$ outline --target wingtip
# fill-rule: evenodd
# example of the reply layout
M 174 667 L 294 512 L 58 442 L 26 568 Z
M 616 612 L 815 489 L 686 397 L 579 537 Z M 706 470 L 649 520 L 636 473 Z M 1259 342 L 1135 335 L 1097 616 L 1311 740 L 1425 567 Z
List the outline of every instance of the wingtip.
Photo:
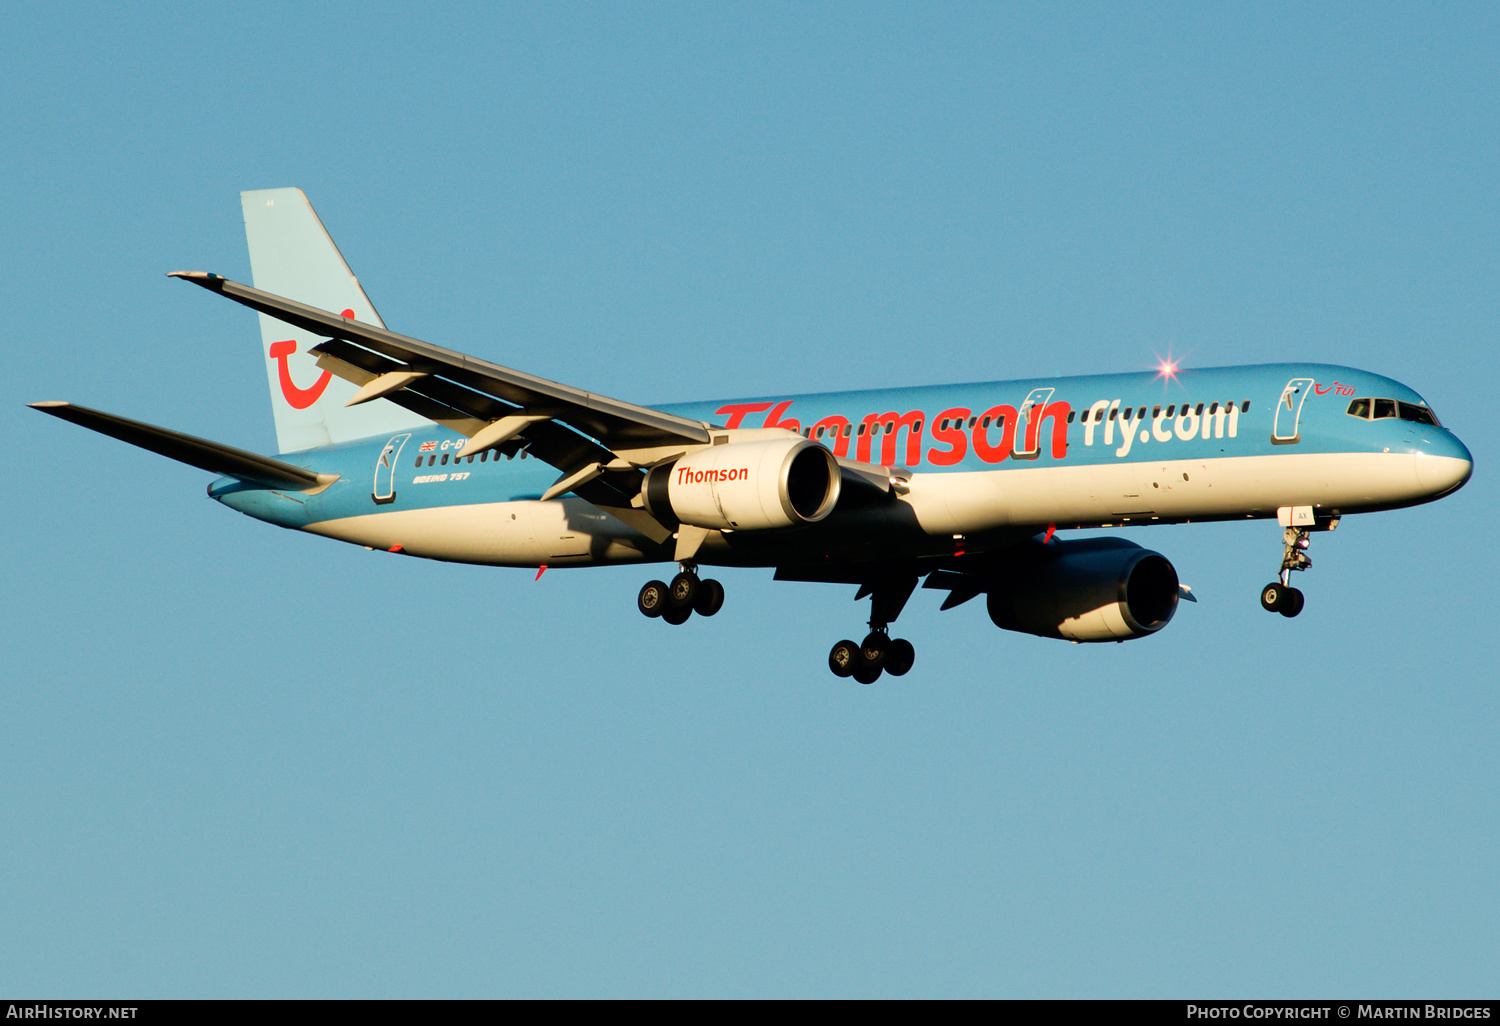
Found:
M 170 271 L 166 276 L 186 280 L 207 287 L 215 287 L 226 280 L 222 276 L 212 272 L 196 271 Z
M 31 408 L 45 410 L 70 406 L 71 404 L 65 401 L 40 401 L 26 404 Z

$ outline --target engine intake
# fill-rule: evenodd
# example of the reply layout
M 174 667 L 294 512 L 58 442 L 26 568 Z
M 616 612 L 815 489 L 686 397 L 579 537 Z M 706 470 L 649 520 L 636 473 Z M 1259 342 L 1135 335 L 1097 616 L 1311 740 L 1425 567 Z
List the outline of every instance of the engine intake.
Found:
M 819 522 L 833 510 L 840 495 L 841 475 L 836 459 L 828 450 L 810 440 L 789 437 L 708 447 L 648 471 L 643 491 L 646 509 L 669 527 L 679 523 L 715 530 L 765 530 Z
M 989 588 L 988 609 L 993 623 L 1004 629 L 1081 642 L 1121 641 L 1146 636 L 1166 626 L 1175 613 L 1179 598 L 1179 580 L 1174 567 L 1165 557 L 1122 539 L 1098 538 L 1062 542 L 1042 547 L 1006 572 Z

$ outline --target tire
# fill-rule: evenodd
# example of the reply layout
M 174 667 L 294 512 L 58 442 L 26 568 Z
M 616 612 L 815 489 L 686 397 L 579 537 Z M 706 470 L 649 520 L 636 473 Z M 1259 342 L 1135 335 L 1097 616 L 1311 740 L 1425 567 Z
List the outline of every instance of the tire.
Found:
M 1278 583 L 1274 582 L 1265 586 L 1261 595 L 1261 603 L 1264 609 L 1274 612 L 1279 611 L 1286 602 L 1287 587 Z
M 894 676 L 902 676 L 909 672 L 914 664 L 915 656 L 914 646 L 908 641 L 904 639 L 894 639 L 890 643 L 883 667 L 886 672 Z
M 853 675 L 854 679 L 860 683 L 866 685 L 872 684 L 881 676 L 882 670 L 881 665 L 870 665 L 861 660 Z
M 681 625 L 689 619 L 692 613 L 691 606 L 678 607 L 669 603 L 663 608 L 662 619 L 666 622 L 673 625 Z
M 725 593 L 723 586 L 716 580 L 701 580 L 698 585 L 697 594 L 693 604 L 693 609 L 698 615 L 707 617 L 715 615 L 722 607 L 724 601 Z
M 829 655 L 829 666 L 834 675 L 843 678 L 849 677 L 855 672 L 859 658 L 859 647 L 851 640 L 841 640 L 834 645 Z
M 1295 617 L 1303 610 L 1305 599 L 1303 593 L 1297 588 L 1288 588 L 1279 611 L 1283 616 L 1289 618 Z
M 861 658 L 865 664 L 879 668 L 884 664 L 891 644 L 890 640 L 886 634 L 879 632 L 872 631 L 863 641 L 860 652 Z
M 699 589 L 699 581 L 695 575 L 684 572 L 674 576 L 670 586 L 668 601 L 669 605 L 691 611 L 695 599 Z
M 638 596 L 638 608 L 641 613 L 649 618 L 660 617 L 667 605 L 668 589 L 666 583 L 656 580 L 647 582 L 642 588 Z

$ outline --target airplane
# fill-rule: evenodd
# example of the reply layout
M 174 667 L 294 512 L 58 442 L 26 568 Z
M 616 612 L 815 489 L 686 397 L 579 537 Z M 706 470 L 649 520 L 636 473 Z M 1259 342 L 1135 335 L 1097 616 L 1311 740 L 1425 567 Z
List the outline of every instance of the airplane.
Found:
M 36 409 L 212 473 L 211 498 L 257 519 L 386 552 L 435 560 L 539 569 L 633 563 L 677 564 L 675 577 L 647 581 L 636 598 L 640 613 L 676 625 L 720 611 L 726 592 L 703 567 L 771 567 L 777 580 L 851 584 L 872 603 L 864 641 L 840 640 L 828 654 L 832 672 L 866 684 L 912 670 L 915 646 L 888 631 L 918 586 L 946 593 L 944 611 L 983 594 L 996 627 L 1080 643 L 1149 637 L 1171 622 L 1181 599 L 1196 600 L 1167 558 L 1115 534 L 1063 539 L 1059 531 L 1276 517 L 1283 532 L 1278 576 L 1260 591 L 1264 609 L 1294 618 L 1305 604 L 1291 574 L 1310 569 L 1310 536 L 1335 529 L 1345 516 L 1430 502 L 1462 487 L 1472 475 L 1472 455 L 1416 391 L 1388 377 L 1344 366 L 1292 363 L 1069 377 L 715 400 L 649 407 L 561 384 L 393 332 L 385 326 L 301 189 L 285 188 L 241 193 L 254 287 L 201 271 L 170 274 L 258 312 L 279 452 L 270 457 L 65 402 L 32 403 Z

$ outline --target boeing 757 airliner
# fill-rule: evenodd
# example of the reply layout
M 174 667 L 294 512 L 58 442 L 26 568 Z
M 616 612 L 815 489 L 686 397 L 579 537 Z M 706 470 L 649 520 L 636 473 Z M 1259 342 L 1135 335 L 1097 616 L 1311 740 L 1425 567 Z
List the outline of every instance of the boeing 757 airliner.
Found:
M 219 475 L 208 495 L 252 517 L 394 554 L 520 568 L 675 562 L 675 577 L 647 582 L 637 596 L 640 612 L 676 625 L 720 610 L 725 589 L 698 572 L 705 566 L 775 567 L 776 579 L 847 583 L 872 600 L 867 638 L 835 643 L 828 659 L 834 674 L 867 683 L 911 670 L 915 649 L 887 632 L 918 585 L 946 592 L 944 610 L 983 594 L 997 627 L 1076 642 L 1120 641 L 1150 635 L 1168 624 L 1187 591 L 1168 559 L 1117 535 L 1063 540 L 1061 530 L 1276 517 L 1284 531 L 1277 578 L 1260 592 L 1263 608 L 1292 618 L 1304 602 L 1290 575 L 1308 569 L 1310 536 L 1334 529 L 1344 516 L 1429 502 L 1461 487 L 1472 473 L 1471 455 L 1415 390 L 1389 378 L 1348 367 L 1299 363 L 741 398 L 649 408 L 537 377 L 387 330 L 301 190 L 290 188 L 242 193 L 254 288 L 204 271 L 172 274 L 258 312 L 281 458 L 272 458 L 64 402 L 35 403 L 35 408 Z

